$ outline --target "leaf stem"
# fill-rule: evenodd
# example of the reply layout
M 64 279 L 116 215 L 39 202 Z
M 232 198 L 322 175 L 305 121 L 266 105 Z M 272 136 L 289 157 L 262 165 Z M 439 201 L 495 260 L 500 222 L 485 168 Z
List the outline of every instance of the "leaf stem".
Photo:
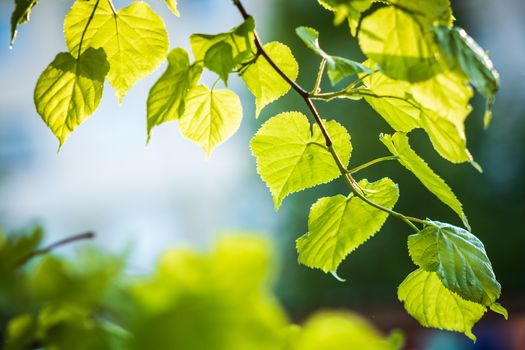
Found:
M 100 0 L 97 0 L 89 17 L 85 27 L 82 33 L 81 38 L 79 44 L 78 51 L 77 60 L 79 60 L 81 55 L 84 38 L 89 26 L 91 23 L 94 17 L 96 11 L 100 2 Z
M 347 173 L 352 174 L 353 174 L 362 170 L 368 167 L 378 163 L 391 160 L 396 160 L 400 158 L 397 156 L 386 156 L 384 157 L 378 158 L 361 165 L 347 171 Z
M 325 70 L 326 64 L 327 62 L 325 58 L 323 58 L 320 64 L 319 70 L 318 72 L 316 81 L 313 89 L 312 90 L 311 95 L 314 94 L 320 93 L 321 89 L 321 84 L 323 75 Z
M 429 224 L 427 221 L 412 217 L 407 216 L 382 206 L 368 199 L 365 195 L 361 193 L 358 183 L 347 170 L 333 146 L 333 142 L 329 134 L 322 118 L 317 110 L 309 93 L 286 75 L 269 56 L 265 51 L 257 34 L 254 30 L 254 42 L 258 52 L 267 60 L 270 65 L 290 86 L 294 90 L 301 96 L 312 114 L 324 137 L 327 148 L 331 154 L 345 181 L 353 194 L 368 204 L 401 220 L 406 223 L 417 232 L 420 230 L 411 222 L 416 222 L 424 224 Z M 240 0 L 233 0 L 233 4 L 236 6 L 243 18 L 245 20 L 251 17 L 246 10 Z
M 53 250 L 64 245 L 83 240 L 87 240 L 95 238 L 95 233 L 91 232 L 87 232 L 81 234 L 75 235 L 58 241 L 44 248 L 36 250 L 30 253 L 23 258 L 18 262 L 17 267 L 20 267 L 26 263 L 33 258 L 38 256 L 47 254 Z

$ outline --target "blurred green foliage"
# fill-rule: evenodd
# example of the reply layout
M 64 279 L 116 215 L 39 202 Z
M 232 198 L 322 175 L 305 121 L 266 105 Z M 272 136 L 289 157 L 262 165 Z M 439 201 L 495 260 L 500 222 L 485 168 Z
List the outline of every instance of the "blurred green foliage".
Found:
M 152 275 L 131 276 L 125 272 L 125 258 L 112 256 L 93 248 L 83 249 L 70 260 L 49 254 L 41 256 L 39 246 L 42 239 L 42 230 L 37 228 L 31 231 L 8 234 L 0 233 L 0 332 L 3 350 L 15 350 L 43 348 L 57 350 L 98 349 L 199 349 L 235 350 L 280 349 L 296 350 L 321 349 L 397 349 L 403 344 L 403 337 L 397 332 L 386 338 L 365 320 L 354 314 L 346 312 L 321 312 L 308 319 L 303 327 L 292 325 L 271 291 L 274 267 L 271 243 L 261 236 L 236 234 L 222 236 L 211 251 L 205 252 L 177 249 L 169 250 L 162 255 Z

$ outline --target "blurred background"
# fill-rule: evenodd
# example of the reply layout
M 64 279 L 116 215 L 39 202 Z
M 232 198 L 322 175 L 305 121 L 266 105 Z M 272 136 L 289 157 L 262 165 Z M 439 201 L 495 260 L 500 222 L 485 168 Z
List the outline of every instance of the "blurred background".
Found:
M 510 311 L 510 322 L 489 312 L 473 331 L 479 336 L 476 346 L 461 335 L 424 329 L 408 316 L 396 296 L 396 287 L 414 267 L 407 254 L 406 237 L 411 233 L 404 224 L 389 219 L 378 235 L 348 257 L 337 272 L 348 281 L 340 283 L 331 276 L 298 265 L 294 240 L 306 232 L 308 209 L 318 197 L 348 192 L 341 180 L 287 197 L 279 213 L 275 213 L 270 194 L 256 173 L 254 160 L 249 151 L 249 140 L 260 124 L 276 113 L 286 110 L 305 110 L 301 100 L 291 93 L 265 109 L 259 119 L 255 121 L 253 98 L 236 77 L 230 85 L 243 99 L 244 118 L 240 131 L 205 160 L 205 153 L 178 132 L 175 122 L 154 129 L 150 143 L 146 146 L 146 100 L 148 91 L 164 70 L 164 66 L 132 88 L 120 107 L 110 86 L 106 84 L 104 97 L 96 113 L 77 129 L 57 154 L 58 142 L 35 111 L 32 98 L 34 86 L 41 72 L 53 59 L 57 52 L 66 50 L 62 29 L 62 21 L 73 1 L 41 1 L 34 9 L 30 22 L 21 26 L 13 50 L 9 50 L 10 15 L 13 9 L 12 1 L 0 0 L 0 198 L 0 225 L 7 231 L 36 223 L 45 227 L 50 241 L 88 230 L 97 232 L 96 244 L 115 252 L 130 250 L 130 270 L 141 273 L 150 271 L 158 254 L 168 246 L 207 247 L 221 230 L 244 229 L 268 233 L 276 243 L 281 268 L 276 286 L 279 298 L 293 319 L 299 321 L 315 310 L 326 308 L 350 308 L 363 314 L 383 329 L 401 328 L 407 334 L 409 347 L 432 349 L 525 349 L 525 228 L 525 102 L 525 3 L 521 0 L 452 0 L 458 26 L 464 27 L 489 53 L 501 75 L 501 90 L 497 97 L 492 126 L 485 132 L 482 127 L 483 99 L 478 96 L 473 100 L 474 110 L 467 122 L 468 147 L 485 171 L 482 175 L 468 165 L 452 165 L 438 156 L 423 131 L 414 132 L 412 145 L 449 184 L 463 203 L 474 233 L 484 242 L 503 290 L 502 303 Z M 333 28 L 333 16 L 312 0 L 265 1 L 245 0 L 245 6 L 256 17 L 258 30 L 264 41 L 280 40 L 291 47 L 300 65 L 299 84 L 312 87 L 319 61 L 295 36 L 294 27 L 305 25 L 320 29 L 322 44 L 326 52 L 359 60 L 363 58 L 345 26 Z M 151 0 L 150 4 L 165 20 L 170 36 L 170 47 L 189 47 L 189 35 L 194 32 L 213 33 L 228 30 L 242 21 L 229 0 L 179 0 L 180 18 L 174 17 L 161 1 Z M 391 132 L 389 126 L 363 102 L 338 101 L 328 104 L 318 103 L 324 118 L 335 118 L 349 129 L 354 147 L 351 163 L 357 165 L 387 153 L 378 140 L 379 132 Z M 435 198 L 405 170 L 395 163 L 384 163 L 359 175 L 374 180 L 387 175 L 399 183 L 401 196 L 396 208 L 411 215 L 460 224 L 454 213 Z M 210 84 L 216 79 L 206 74 L 202 80 Z M 129 2 L 117 0 L 116 7 L 126 6 Z

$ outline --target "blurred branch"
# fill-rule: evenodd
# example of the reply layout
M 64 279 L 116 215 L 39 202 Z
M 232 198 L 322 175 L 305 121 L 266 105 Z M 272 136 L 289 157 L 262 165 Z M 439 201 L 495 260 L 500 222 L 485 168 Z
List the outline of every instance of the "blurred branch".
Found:
M 47 254 L 53 250 L 62 246 L 72 243 L 84 240 L 89 240 L 95 238 L 95 233 L 91 232 L 87 232 L 75 235 L 58 241 L 44 248 L 36 250 L 30 253 L 20 260 L 16 267 L 21 267 L 30 260 L 35 257 Z

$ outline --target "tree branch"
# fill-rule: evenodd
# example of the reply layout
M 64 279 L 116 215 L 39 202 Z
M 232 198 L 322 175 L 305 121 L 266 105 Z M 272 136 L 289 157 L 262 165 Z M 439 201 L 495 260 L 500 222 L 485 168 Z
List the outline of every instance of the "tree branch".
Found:
M 370 200 L 360 192 L 359 186 L 357 182 L 347 170 L 333 146 L 333 142 L 321 117 L 315 106 L 309 93 L 286 75 L 265 51 L 257 33 L 254 30 L 254 42 L 259 54 L 263 56 L 274 70 L 301 96 L 311 112 L 324 137 L 327 148 L 333 157 L 346 183 L 352 192 L 356 196 L 368 204 L 397 218 L 405 222 L 417 232 L 420 230 L 412 223 L 412 221 L 425 224 L 429 224 L 424 220 L 407 216 L 395 211 L 382 206 Z M 245 21 L 252 16 L 246 10 L 240 0 L 233 0 L 233 3 L 237 8 Z
M 91 232 L 87 232 L 81 234 L 75 235 L 58 241 L 44 248 L 36 250 L 30 253 L 23 258 L 18 262 L 17 267 L 20 267 L 36 256 L 44 255 L 59 247 L 75 242 L 83 240 L 87 240 L 95 238 L 95 233 Z

